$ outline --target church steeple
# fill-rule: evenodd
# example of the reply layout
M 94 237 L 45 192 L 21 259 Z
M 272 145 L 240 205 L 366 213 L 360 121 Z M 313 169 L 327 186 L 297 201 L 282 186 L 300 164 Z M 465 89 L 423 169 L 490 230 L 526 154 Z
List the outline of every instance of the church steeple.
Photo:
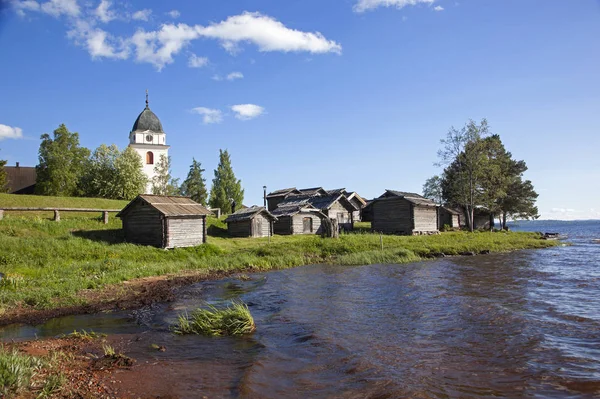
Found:
M 146 99 L 145 104 L 146 102 L 146 107 L 144 108 L 149 109 L 148 91 L 148 89 L 146 89 Z

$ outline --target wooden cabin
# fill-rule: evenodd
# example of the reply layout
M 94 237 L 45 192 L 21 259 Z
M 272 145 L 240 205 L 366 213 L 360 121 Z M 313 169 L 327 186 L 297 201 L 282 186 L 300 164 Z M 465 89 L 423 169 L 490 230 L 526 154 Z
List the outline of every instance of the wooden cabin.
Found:
M 228 216 L 225 220 L 229 234 L 234 237 L 267 237 L 273 234 L 272 228 L 273 224 L 277 219 L 264 207 L 253 206 L 248 208 L 243 208 Z
M 320 211 L 309 204 L 304 204 L 300 205 L 294 205 L 280 206 L 271 213 L 278 219 L 274 223 L 274 233 L 280 235 L 322 234 L 323 230 L 322 222 L 325 217 Z
M 295 188 L 287 188 L 285 189 L 277 190 L 270 193 L 266 196 L 267 201 L 267 205 L 268 211 L 272 212 L 276 209 L 280 202 L 286 199 L 285 198 L 291 194 L 301 194 L 300 191 Z
M 122 220 L 125 238 L 127 242 L 164 248 L 189 247 L 199 245 L 206 242 L 206 216 L 212 214 L 209 210 L 187 197 L 151 195 L 142 194 L 138 196 L 116 215 Z
M 367 202 L 359 195 L 356 192 L 346 193 L 346 198 L 353 204 L 356 209 L 353 213 L 353 221 L 355 222 L 362 221 L 362 210 L 367 204 Z
M 384 194 L 376 199 L 370 204 L 372 219 L 372 231 L 390 234 L 415 235 L 424 234 L 436 234 L 439 232 L 438 227 L 438 218 L 437 205 L 432 200 L 425 198 L 418 194 L 391 190 L 387 190 Z
M 304 194 L 290 194 L 284 200 L 280 201 L 276 210 L 282 207 L 300 207 L 309 205 L 318 210 L 326 217 L 337 220 L 339 229 L 349 231 L 353 229 L 353 213 L 358 210 L 346 197 L 342 192 L 336 192 L 330 195 L 327 191 L 320 189 L 306 189 Z
M 35 192 L 36 181 L 37 175 L 35 167 L 21 167 L 18 161 L 15 166 L 4 166 L 7 178 L 6 192 L 10 194 L 34 194 Z
M 453 229 L 460 229 L 461 225 L 460 221 L 461 217 L 459 212 L 455 210 L 441 205 L 438 209 L 438 229 L 443 230 L 446 226 Z

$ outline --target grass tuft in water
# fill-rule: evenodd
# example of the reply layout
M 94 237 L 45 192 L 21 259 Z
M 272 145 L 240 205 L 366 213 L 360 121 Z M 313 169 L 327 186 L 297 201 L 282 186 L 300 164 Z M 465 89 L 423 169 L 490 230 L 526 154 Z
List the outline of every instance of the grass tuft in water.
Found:
M 194 334 L 210 336 L 238 336 L 252 333 L 256 328 L 253 318 L 246 304 L 239 301 L 233 301 L 230 305 L 223 309 L 219 309 L 212 305 L 208 305 L 206 309 L 197 309 L 190 314 L 181 314 L 178 319 L 178 323 L 173 327 L 176 334 Z

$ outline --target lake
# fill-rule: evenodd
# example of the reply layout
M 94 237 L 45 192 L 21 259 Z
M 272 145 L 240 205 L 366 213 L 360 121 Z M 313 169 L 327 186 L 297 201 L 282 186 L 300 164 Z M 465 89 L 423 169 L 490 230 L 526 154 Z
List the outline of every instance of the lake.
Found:
M 122 341 L 125 353 L 137 359 L 140 364 L 159 364 L 164 381 L 170 394 L 179 397 L 231 397 L 268 398 L 297 397 L 326 398 L 590 398 L 600 396 L 600 241 L 600 221 L 572 222 L 533 222 L 513 223 L 514 230 L 557 232 L 566 235 L 571 244 L 550 249 L 468 257 L 445 258 L 406 265 L 378 265 L 351 267 L 317 265 L 250 275 L 250 280 L 233 278 L 197 284 L 180 290 L 177 302 L 131 311 L 58 318 L 39 326 L 10 326 L 0 330 L 2 339 L 55 335 L 81 329 L 114 334 Z M 245 338 L 215 338 L 171 335 L 169 328 L 179 314 L 207 302 L 219 304 L 237 297 L 248 303 L 257 325 L 257 332 Z M 167 346 L 166 353 L 149 350 L 150 343 Z

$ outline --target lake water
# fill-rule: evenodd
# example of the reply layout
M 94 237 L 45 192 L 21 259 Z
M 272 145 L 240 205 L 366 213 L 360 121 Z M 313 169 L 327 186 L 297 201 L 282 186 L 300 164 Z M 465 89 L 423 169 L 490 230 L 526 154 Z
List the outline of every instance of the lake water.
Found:
M 359 267 L 311 266 L 253 275 L 248 282 L 233 278 L 183 288 L 176 302 L 133 311 L 59 318 L 37 327 L 11 326 L 0 331 L 2 339 L 14 337 L 52 336 L 84 328 L 118 335 L 126 344 L 125 352 L 142 363 L 151 362 L 161 364 L 166 376 L 170 370 L 180 378 L 169 382 L 169 393 L 177 397 L 228 397 L 271 398 L 293 397 L 304 398 L 587 398 L 600 397 L 600 241 L 600 222 L 523 222 L 512 226 L 516 230 L 548 231 L 564 233 L 573 245 L 542 250 L 442 259 L 405 265 L 376 265 Z M 248 303 L 257 325 L 257 332 L 246 338 L 210 338 L 195 336 L 173 336 L 168 329 L 179 313 L 205 302 L 221 303 L 238 297 Z M 156 352 L 149 349 L 151 343 L 167 346 L 167 352 Z

